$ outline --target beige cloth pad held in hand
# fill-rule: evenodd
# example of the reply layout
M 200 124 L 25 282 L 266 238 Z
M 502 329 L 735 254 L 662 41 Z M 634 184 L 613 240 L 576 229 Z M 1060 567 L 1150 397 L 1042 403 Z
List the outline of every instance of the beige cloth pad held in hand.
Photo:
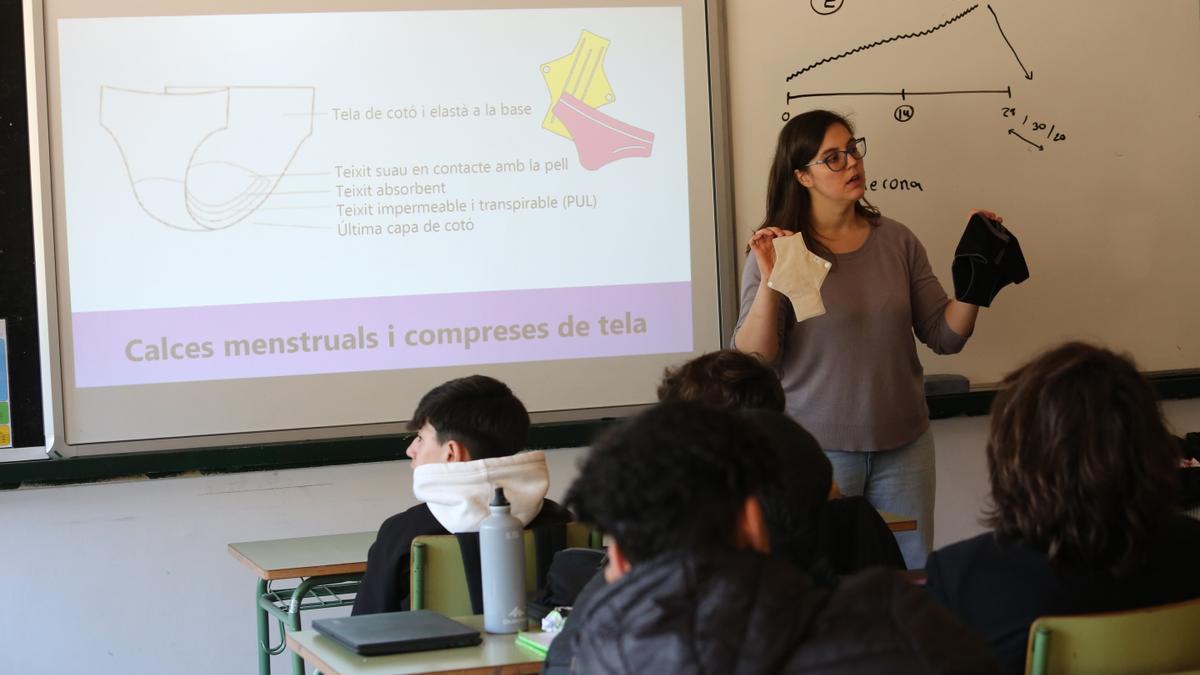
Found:
M 776 254 L 776 262 L 768 283 L 769 287 L 787 296 L 793 307 L 797 322 L 822 315 L 826 312 L 820 293 L 820 288 L 832 264 L 808 250 L 801 235 L 774 238 L 773 243 Z

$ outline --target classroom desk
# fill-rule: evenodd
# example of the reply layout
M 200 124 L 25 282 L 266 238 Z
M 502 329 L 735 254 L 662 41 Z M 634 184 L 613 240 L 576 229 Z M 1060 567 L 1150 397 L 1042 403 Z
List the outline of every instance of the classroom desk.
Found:
M 258 577 L 255 598 L 256 621 L 258 628 L 259 675 L 270 675 L 270 657 L 283 651 L 285 647 L 283 634 L 279 646 L 269 646 L 269 617 L 273 615 L 287 632 L 299 631 L 301 610 L 343 606 L 353 602 L 344 596 L 354 593 L 366 567 L 367 554 L 376 532 L 355 533 L 234 543 L 228 545 L 230 553 L 253 570 Z M 917 521 L 912 517 L 881 511 L 881 515 L 892 533 L 917 530 Z M 273 580 L 300 580 L 294 589 L 274 590 L 269 586 Z M 298 650 L 293 649 L 293 673 L 303 675 L 303 660 Z
M 483 643 L 479 646 L 367 657 L 358 655 L 313 630 L 288 633 L 286 640 L 288 647 L 301 656 L 324 675 L 405 675 L 419 673 L 492 673 L 513 674 L 539 673 L 544 657 L 538 652 L 515 642 L 516 634 L 494 635 L 483 632 Z M 483 616 L 477 615 L 470 617 L 455 617 L 456 620 L 482 631 Z
M 883 511 L 878 511 L 892 533 L 910 531 L 914 531 L 918 529 L 918 524 L 916 519 L 910 516 L 906 516 Z
M 270 675 L 270 657 L 285 650 L 284 631 L 299 631 L 301 610 L 350 605 L 366 567 L 367 555 L 376 533 L 372 531 L 344 534 L 232 543 L 228 547 L 230 554 L 248 566 L 258 577 L 255 594 L 255 608 L 258 633 L 257 651 L 260 675 Z M 269 645 L 269 619 L 272 615 L 280 622 L 280 644 L 273 647 Z M 280 580 L 297 580 L 295 587 L 278 590 L 271 588 L 271 583 Z M 303 658 L 293 653 L 293 673 L 304 674 Z

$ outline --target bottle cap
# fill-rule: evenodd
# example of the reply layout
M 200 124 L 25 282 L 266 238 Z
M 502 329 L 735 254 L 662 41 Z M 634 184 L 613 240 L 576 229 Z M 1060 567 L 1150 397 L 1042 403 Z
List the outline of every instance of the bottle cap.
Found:
M 511 506 L 505 496 L 503 487 L 496 487 L 495 490 L 494 497 L 489 506 L 496 507 Z

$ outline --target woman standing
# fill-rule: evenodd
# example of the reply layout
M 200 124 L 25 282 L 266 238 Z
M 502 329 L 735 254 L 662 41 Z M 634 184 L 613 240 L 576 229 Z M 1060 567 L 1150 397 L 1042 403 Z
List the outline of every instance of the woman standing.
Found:
M 781 131 L 769 177 L 766 219 L 749 241 L 750 251 L 743 273 L 740 316 L 733 345 L 774 365 L 786 393 L 788 412 L 818 439 L 834 466 L 834 479 L 844 494 L 863 495 L 878 508 L 917 517 L 920 535 L 899 538 L 909 568 L 922 568 L 933 541 L 934 450 L 923 386 L 923 375 L 912 334 L 940 355 L 959 352 L 974 329 L 978 307 L 950 299 L 931 270 L 924 247 L 907 227 L 884 216 L 864 199 L 866 139 L 856 138 L 846 118 L 819 109 L 793 117 Z M 789 299 L 767 286 L 776 262 L 774 240 L 798 234 L 808 249 L 833 264 L 819 290 L 826 313 L 797 323 Z M 984 216 L 1000 220 L 993 212 L 981 211 Z

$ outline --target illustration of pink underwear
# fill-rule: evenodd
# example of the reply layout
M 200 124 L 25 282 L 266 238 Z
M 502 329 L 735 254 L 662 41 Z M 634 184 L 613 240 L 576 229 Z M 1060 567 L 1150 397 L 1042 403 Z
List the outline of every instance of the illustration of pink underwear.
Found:
M 581 165 L 586 169 L 594 171 L 611 162 L 628 157 L 649 157 L 652 152 L 654 133 L 633 126 L 602 113 L 564 92 L 553 108 L 554 114 L 568 129 L 575 143 Z

